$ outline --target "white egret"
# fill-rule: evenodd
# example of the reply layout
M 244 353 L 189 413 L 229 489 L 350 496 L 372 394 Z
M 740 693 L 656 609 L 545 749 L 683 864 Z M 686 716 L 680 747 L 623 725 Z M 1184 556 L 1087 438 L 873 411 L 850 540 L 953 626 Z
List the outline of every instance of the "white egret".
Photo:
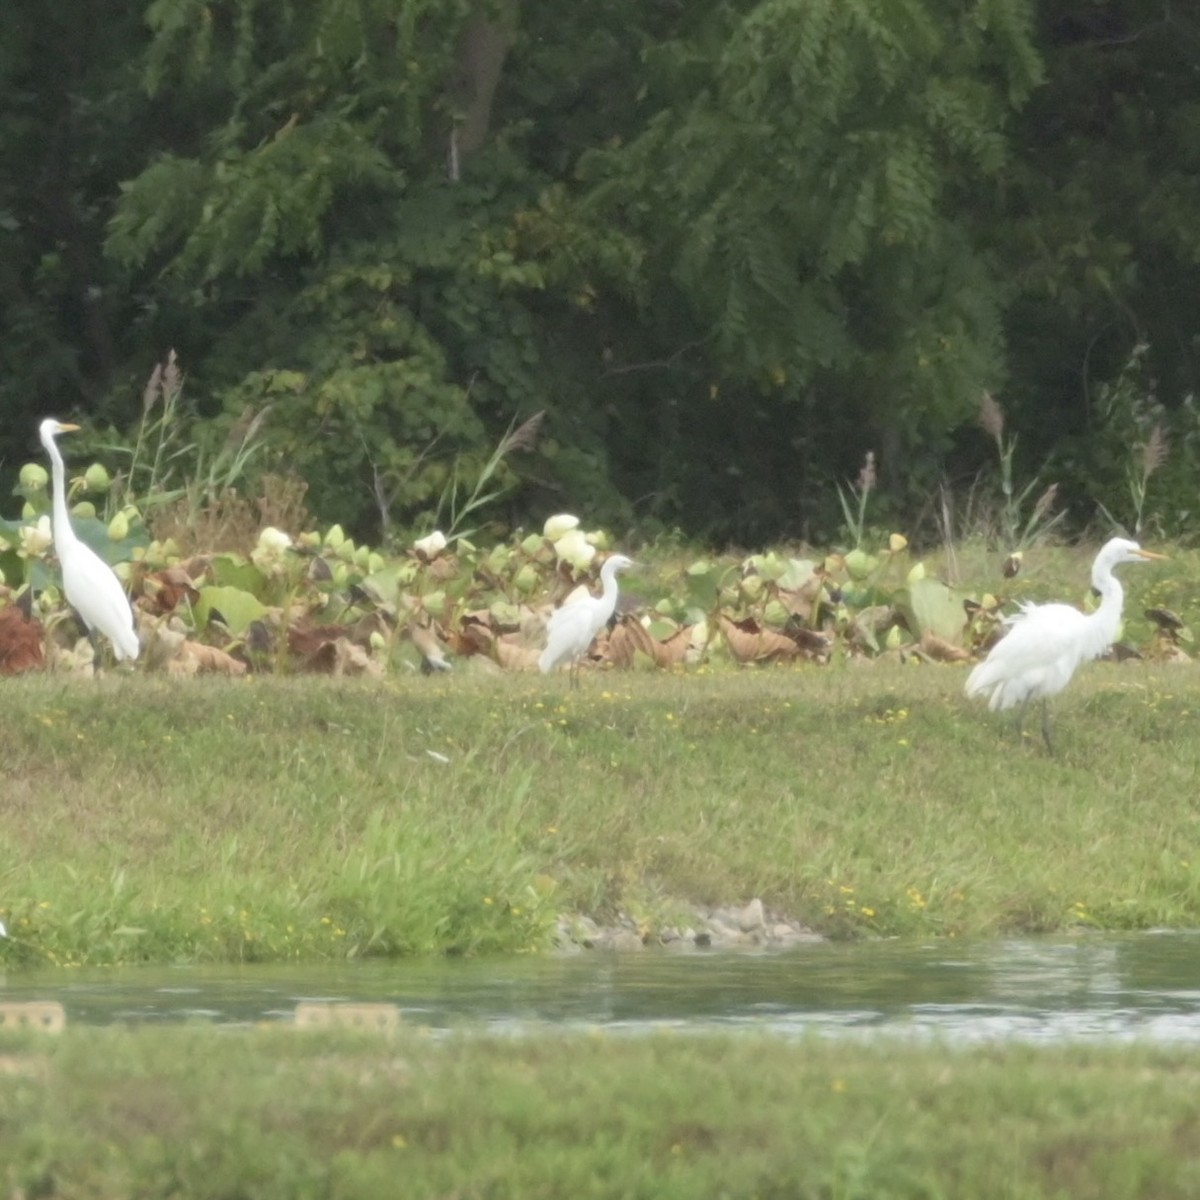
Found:
M 601 629 L 605 626 L 615 610 L 618 595 L 617 574 L 622 570 L 634 565 L 633 561 L 624 555 L 616 554 L 606 560 L 599 575 L 603 586 L 601 597 L 588 596 L 560 607 L 551 616 L 547 626 L 548 638 L 546 647 L 539 657 L 538 664 L 542 673 L 548 673 L 565 662 L 571 662 L 572 680 L 576 682 L 579 663 Z
M 136 659 L 139 651 L 131 604 L 116 574 L 93 550 L 78 538 L 72 527 L 67 507 L 64 464 L 55 441 L 57 435 L 77 430 L 79 426 L 50 419 L 43 420 L 39 428 L 40 439 L 51 460 L 53 481 L 53 538 L 55 551 L 61 564 L 65 597 L 86 625 L 94 650 L 98 650 L 95 633 L 102 633 L 110 639 L 117 659 Z
M 1112 572 L 1119 564 L 1166 559 L 1163 555 L 1144 550 L 1134 541 L 1114 537 L 1099 551 L 1092 568 L 1092 586 L 1101 598 L 1098 608 L 1089 614 L 1063 603 L 1023 604 L 1021 611 L 1005 621 L 1010 630 L 992 649 L 985 660 L 973 669 L 964 687 L 967 697 L 988 696 L 990 710 L 997 711 L 1020 705 L 1023 719 L 1024 706 L 1032 699 L 1042 698 L 1042 732 L 1048 750 L 1053 754 L 1047 698 L 1062 691 L 1082 663 L 1101 656 L 1118 636 L 1123 603 L 1123 588 Z

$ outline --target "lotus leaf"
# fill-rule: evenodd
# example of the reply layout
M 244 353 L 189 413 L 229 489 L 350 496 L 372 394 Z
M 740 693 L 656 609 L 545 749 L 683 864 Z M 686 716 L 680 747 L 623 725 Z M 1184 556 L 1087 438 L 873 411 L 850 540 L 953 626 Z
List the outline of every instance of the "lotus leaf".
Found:
M 761 575 L 750 575 L 741 581 L 741 593 L 746 600 L 753 601 L 757 600 L 763 593 L 766 581 Z
M 777 599 L 771 599 L 766 605 L 763 612 L 763 620 L 766 625 L 781 628 L 786 625 L 792 614 L 788 608 Z
M 697 562 L 689 566 L 686 573 L 686 604 L 691 608 L 698 609 L 706 613 L 712 610 L 717 604 L 720 587 L 718 571 L 713 564 L 706 562 Z
M 665 641 L 672 637 L 679 632 L 679 627 L 673 620 L 659 619 L 652 619 L 646 628 L 652 637 L 659 641 Z
M 218 586 L 234 588 L 250 593 L 261 598 L 267 585 L 267 576 L 254 564 L 234 555 L 217 555 L 211 561 L 211 571 L 214 584 Z
M 485 567 L 496 575 L 501 575 L 505 573 L 511 557 L 511 549 L 503 543 L 498 543 L 489 553 L 484 562 Z
M 767 580 L 776 581 L 781 577 L 788 568 L 788 560 L 773 552 L 750 556 L 745 563 L 745 567 L 755 575 Z
M 911 632 L 918 637 L 929 632 L 953 645 L 960 640 L 966 624 L 966 614 L 963 606 L 964 594 L 937 580 L 924 578 L 912 582 L 901 592 L 901 605 L 908 620 Z
M 214 609 L 219 612 L 226 627 L 236 636 L 241 636 L 253 621 L 261 619 L 266 612 L 266 608 L 256 596 L 249 592 L 233 586 L 208 586 L 199 589 L 199 596 L 193 608 L 197 629 L 206 627 Z
M 785 571 L 779 576 L 777 583 L 781 589 L 792 591 L 800 591 L 812 582 L 816 569 L 816 564 L 810 560 L 802 559 L 789 559 Z
M 844 557 L 844 561 L 846 569 L 851 578 L 858 581 L 862 581 L 868 578 L 877 568 L 879 564 L 878 558 L 860 549 L 855 549 L 848 552 Z
M 77 536 L 99 554 L 103 560 L 111 565 L 121 561 L 132 560 L 134 548 L 144 548 L 149 545 L 150 539 L 143 525 L 139 522 L 128 527 L 124 538 L 116 541 L 110 537 L 108 526 L 96 519 L 80 518 L 72 523 Z

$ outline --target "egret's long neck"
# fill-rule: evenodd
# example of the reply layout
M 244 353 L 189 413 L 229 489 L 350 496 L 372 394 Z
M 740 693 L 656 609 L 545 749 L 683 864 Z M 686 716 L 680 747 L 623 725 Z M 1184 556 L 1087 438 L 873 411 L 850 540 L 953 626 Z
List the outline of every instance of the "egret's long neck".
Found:
M 601 601 L 605 611 L 610 615 L 615 609 L 618 592 L 618 585 L 616 577 L 617 571 L 617 563 L 609 561 L 601 570 L 601 579 L 603 587 Z
M 601 573 L 602 587 L 602 598 L 607 602 L 615 602 L 618 592 L 615 564 L 606 564 Z
M 1104 642 L 1098 653 L 1103 653 L 1116 638 L 1120 628 L 1124 594 L 1120 581 L 1108 570 L 1093 577 L 1093 585 L 1100 594 L 1101 599 L 1098 609 L 1091 615 L 1096 627 L 1103 634 Z
M 55 543 L 59 545 L 76 540 L 67 509 L 64 464 L 54 439 L 46 436 L 42 442 L 51 460 L 52 474 L 53 520 L 53 534 Z

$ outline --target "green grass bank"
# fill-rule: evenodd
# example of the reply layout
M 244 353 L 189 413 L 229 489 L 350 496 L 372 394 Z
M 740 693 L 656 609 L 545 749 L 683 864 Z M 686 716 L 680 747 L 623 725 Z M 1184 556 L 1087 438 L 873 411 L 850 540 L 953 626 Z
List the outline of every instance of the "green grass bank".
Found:
M 1012 724 L 963 699 L 964 667 L 833 666 L 693 673 L 590 673 L 576 692 L 562 678 L 474 673 L 466 663 L 449 676 L 364 682 L 292 677 L 181 681 L 114 673 L 98 681 L 47 676 L 7 679 L 0 737 L 4 832 L 0 847 L 0 915 L 13 937 L 0 945 L 0 962 L 36 964 L 325 959 L 369 955 L 542 949 L 558 913 L 632 914 L 650 930 L 674 919 L 681 901 L 730 904 L 754 897 L 828 935 L 948 935 L 1200 925 L 1200 678 L 1190 667 L 1091 664 L 1055 706 L 1058 757 L 1047 757 L 1034 727 L 1021 745 Z
M 921 1200 L 942 1196 L 1169 1200 L 1195 1196 L 1200 1185 L 1200 1055 L 1178 1047 L 927 1049 L 900 1043 L 683 1036 L 435 1040 L 407 1031 L 388 1041 L 287 1032 L 235 1032 L 193 1028 L 69 1030 L 59 1038 L 6 1043 L 0 1051 L 0 1174 L 7 1195 L 124 1200 L 131 1196 L 180 1200 L 410 1197 L 511 1198 L 539 1196 L 660 1200 L 726 1197 Z

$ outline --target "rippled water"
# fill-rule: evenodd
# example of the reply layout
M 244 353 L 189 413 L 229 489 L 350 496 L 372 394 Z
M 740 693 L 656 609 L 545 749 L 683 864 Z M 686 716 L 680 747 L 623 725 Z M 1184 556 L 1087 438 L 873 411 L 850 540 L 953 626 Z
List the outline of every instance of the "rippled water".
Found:
M 1200 933 L 1170 933 L 978 942 L 816 944 L 777 954 L 652 952 L 466 961 L 371 962 L 323 967 L 210 967 L 12 974 L 0 982 L 0 1001 L 58 1000 L 71 1023 L 152 1022 L 204 1019 L 221 1024 L 289 1020 L 301 1001 L 389 1002 L 399 1006 L 407 1023 L 436 1029 L 463 1026 L 520 1034 L 551 1026 L 639 1031 L 656 1028 L 729 1029 L 864 1036 L 883 1030 L 959 1040 L 1147 1039 L 1200 1043 Z

